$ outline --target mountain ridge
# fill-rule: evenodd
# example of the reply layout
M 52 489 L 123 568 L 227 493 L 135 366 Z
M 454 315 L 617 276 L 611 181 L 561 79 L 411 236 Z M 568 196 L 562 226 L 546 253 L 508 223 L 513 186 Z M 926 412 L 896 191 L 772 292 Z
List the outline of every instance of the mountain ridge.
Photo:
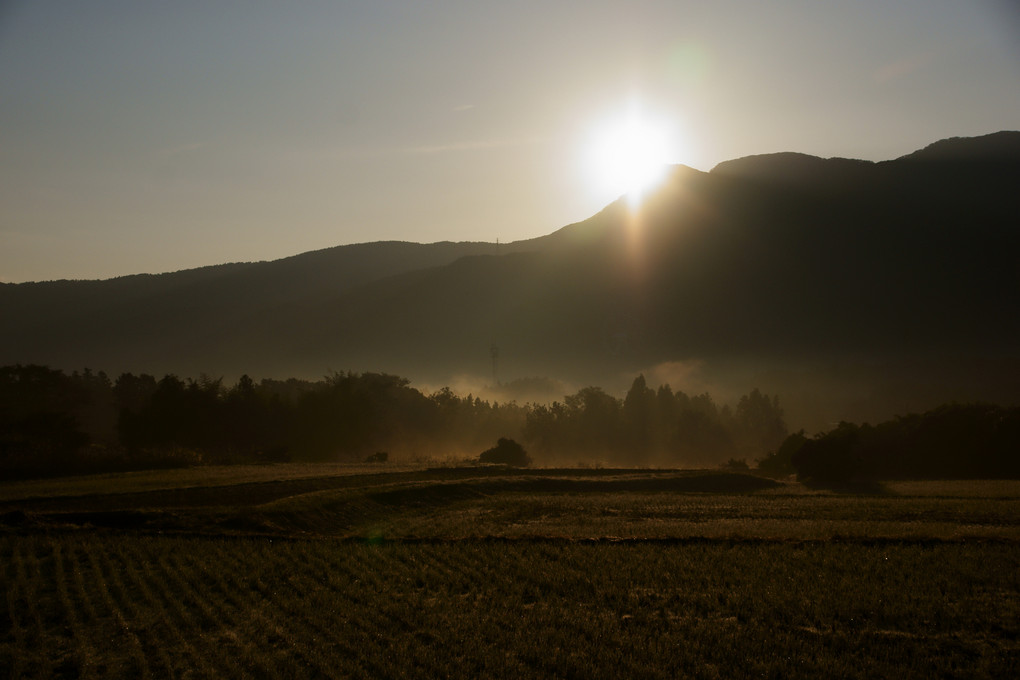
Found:
M 183 272 L 87 282 L 16 283 L 0 287 L 0 315 L 11 322 L 0 342 L 0 364 L 35 362 L 61 367 L 161 373 L 317 377 L 331 370 L 382 370 L 438 385 L 457 375 L 491 376 L 490 347 L 498 345 L 504 376 L 546 375 L 580 384 L 613 384 L 623 376 L 675 364 L 703 367 L 701 384 L 746 381 L 779 370 L 795 376 L 826 366 L 865 367 L 817 389 L 841 390 L 849 398 L 893 384 L 906 395 L 896 403 L 909 406 L 925 395 L 1016 401 L 1018 388 L 1004 377 L 1020 365 L 1020 289 L 1014 253 L 1020 252 L 1013 195 L 1020 184 L 1020 132 L 993 134 L 993 154 L 986 138 L 934 147 L 938 162 L 919 163 L 917 157 L 875 163 L 788 153 L 729 160 L 706 173 L 680 165 L 636 210 L 621 197 L 591 217 L 536 238 L 498 245 L 478 242 L 423 244 L 380 242 L 330 248 L 263 263 L 239 263 Z

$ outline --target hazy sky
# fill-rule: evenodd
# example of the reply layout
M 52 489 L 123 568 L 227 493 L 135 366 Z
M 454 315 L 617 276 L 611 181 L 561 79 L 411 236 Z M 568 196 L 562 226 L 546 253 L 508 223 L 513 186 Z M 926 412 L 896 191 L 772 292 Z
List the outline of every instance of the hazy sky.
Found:
M 1020 10 L 1015 0 L 825 0 L 670 2 L 527 1 L 337 2 L 94 0 L 0 0 L 0 281 L 107 277 L 140 272 L 162 272 L 230 261 L 266 260 L 340 244 L 382 240 L 513 240 L 541 235 L 592 215 L 621 192 L 592 176 L 591 151 L 606 125 L 634 106 L 669 129 L 668 158 L 706 171 L 724 159 L 783 150 L 881 160 L 897 157 L 941 138 L 1020 128 Z

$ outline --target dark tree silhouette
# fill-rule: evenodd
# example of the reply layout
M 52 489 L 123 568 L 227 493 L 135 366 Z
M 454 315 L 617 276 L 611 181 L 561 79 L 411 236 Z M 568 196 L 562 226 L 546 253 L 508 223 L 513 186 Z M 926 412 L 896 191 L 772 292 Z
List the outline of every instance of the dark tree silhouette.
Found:
M 777 449 L 758 461 L 758 469 L 765 474 L 776 476 L 785 476 L 794 473 L 793 457 L 808 440 L 804 433 L 804 429 L 789 435 Z
M 59 371 L 36 365 L 0 367 L 0 466 L 8 475 L 17 476 L 32 474 L 59 474 L 63 472 L 75 472 L 75 455 L 88 444 L 90 439 L 81 429 L 76 415 L 87 402 L 87 393 L 78 383 Z
M 835 429 L 804 442 L 791 458 L 799 479 L 812 483 L 835 485 L 888 479 L 1020 478 L 1020 408 L 1007 409 L 985 404 L 948 404 L 922 414 L 912 414 L 881 423 L 877 426 L 842 423 Z
M 495 446 L 481 453 L 479 457 L 479 463 L 501 464 L 517 467 L 526 467 L 531 463 L 531 459 L 527 454 L 523 447 L 517 442 L 511 439 L 501 437 Z
M 623 402 L 623 417 L 624 431 L 623 446 L 633 452 L 634 462 L 646 463 L 653 450 L 659 429 L 658 406 L 656 392 L 649 388 L 643 375 L 637 375 Z
M 747 395 L 740 398 L 735 411 L 736 427 L 742 453 L 754 455 L 764 451 L 773 450 L 781 444 L 786 436 L 787 430 L 777 396 L 770 398 L 755 388 Z

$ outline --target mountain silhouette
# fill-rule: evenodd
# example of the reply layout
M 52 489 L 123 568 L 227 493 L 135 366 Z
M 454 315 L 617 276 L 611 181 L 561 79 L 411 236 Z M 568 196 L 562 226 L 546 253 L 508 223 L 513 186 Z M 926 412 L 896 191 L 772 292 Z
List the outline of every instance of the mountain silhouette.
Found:
M 877 162 L 782 153 L 728 160 L 707 173 L 677 165 L 659 189 L 634 210 L 623 197 L 592 217 L 539 238 L 497 246 L 484 243 L 378 243 L 342 246 L 270 262 L 224 265 L 174 273 L 113 279 L 0 285 L 0 313 L 7 329 L 0 340 L 0 364 L 36 362 L 58 367 L 158 373 L 318 377 L 331 370 L 386 371 L 438 385 L 456 375 L 491 376 L 490 347 L 499 346 L 502 369 L 511 376 L 543 375 L 576 383 L 613 385 L 638 371 L 673 362 L 700 366 L 705 381 L 747 390 L 755 379 L 789 394 L 808 422 L 848 417 L 851 401 L 859 414 L 881 416 L 894 409 L 924 407 L 930 400 L 953 398 L 1017 402 L 1020 361 L 1020 278 L 1016 188 L 1020 183 L 1020 132 L 1002 132 L 983 137 L 946 139 L 893 161 Z M 810 410 L 829 399 L 845 406 Z

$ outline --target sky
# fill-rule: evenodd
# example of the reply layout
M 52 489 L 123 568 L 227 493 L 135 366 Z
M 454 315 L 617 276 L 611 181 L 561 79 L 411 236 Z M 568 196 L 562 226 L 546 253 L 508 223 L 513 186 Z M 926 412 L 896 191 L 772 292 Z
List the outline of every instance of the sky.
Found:
M 1020 6 L 1013 0 L 790 0 L 640 1 L 474 0 L 323 2 L 240 0 L 0 0 L 0 282 L 106 278 L 136 273 L 155 273 L 229 262 L 268 260 L 342 244 L 378 241 L 510 241 L 538 236 L 590 216 L 621 194 L 596 152 L 629 115 L 655 125 L 663 161 L 709 170 L 718 162 L 752 154 L 787 151 L 878 160 L 893 159 L 942 138 L 1020 129 Z

